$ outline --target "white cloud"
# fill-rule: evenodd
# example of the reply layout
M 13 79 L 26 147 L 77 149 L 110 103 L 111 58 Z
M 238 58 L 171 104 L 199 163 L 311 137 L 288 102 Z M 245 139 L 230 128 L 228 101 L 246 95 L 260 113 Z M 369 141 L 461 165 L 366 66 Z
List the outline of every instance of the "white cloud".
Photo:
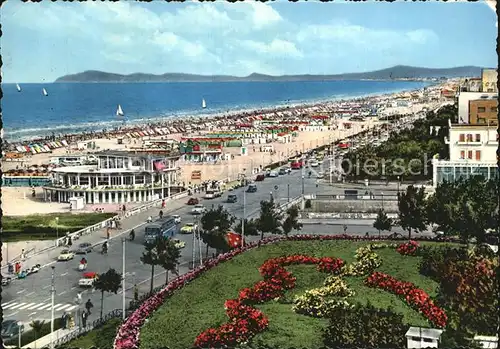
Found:
M 292 42 L 279 39 L 275 39 L 268 44 L 252 40 L 244 40 L 240 42 L 240 45 L 248 50 L 257 52 L 257 53 L 261 54 L 279 56 L 287 57 L 300 58 L 304 56 L 301 51 L 297 49 L 296 45 Z

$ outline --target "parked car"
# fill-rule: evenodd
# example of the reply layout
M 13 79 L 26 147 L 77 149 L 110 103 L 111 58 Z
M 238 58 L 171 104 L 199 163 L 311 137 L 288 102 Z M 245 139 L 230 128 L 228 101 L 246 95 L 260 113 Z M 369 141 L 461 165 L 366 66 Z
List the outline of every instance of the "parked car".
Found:
M 269 177 L 274 178 L 279 176 L 278 172 L 273 170 L 273 172 L 272 170 L 269 174 Z
M 254 184 L 250 184 L 247 189 L 246 191 L 249 193 L 252 193 L 257 192 L 257 186 Z
M 197 226 L 196 224 L 192 223 L 188 223 L 182 227 L 180 231 L 180 233 L 185 234 L 193 233 L 196 230 Z
M 237 201 L 237 196 L 233 194 L 229 194 L 231 195 L 228 195 L 227 202 L 230 203 L 236 203 Z
M 266 176 L 262 174 L 258 174 L 260 175 L 257 175 L 255 181 L 264 181 L 265 177 Z
M 181 218 L 179 215 L 173 215 L 172 217 L 174 218 L 174 222 L 177 224 L 180 224 L 182 219 Z
M 2 275 L 1 285 L 4 286 L 6 286 L 10 284 L 12 280 L 12 278 L 11 277 L 7 277 Z
M 79 284 L 80 287 L 93 287 L 95 282 L 98 278 L 98 274 L 95 272 L 86 272 L 83 274 L 83 278 L 80 279 L 78 284 Z
M 74 253 L 67 249 L 63 249 L 65 250 L 62 250 L 58 257 L 57 261 L 65 261 L 72 260 L 74 257 Z
M 79 244 L 77 249 L 75 253 L 78 254 L 86 254 L 92 252 L 92 246 L 90 243 L 86 242 L 87 243 L 81 243 Z
M 207 211 L 205 207 L 201 204 L 196 204 L 191 211 L 192 214 L 203 214 Z
M 1 333 L 2 339 L 9 339 L 16 338 L 19 334 L 19 332 L 23 333 L 24 331 L 24 326 L 22 323 L 19 327 L 19 325 L 17 320 L 3 320 L 2 325 Z
M 286 175 L 287 173 L 286 169 L 284 168 L 280 168 L 279 173 L 278 171 L 278 175 Z
M 198 198 L 190 198 L 187 203 L 187 205 L 195 205 L 199 204 L 199 202 Z

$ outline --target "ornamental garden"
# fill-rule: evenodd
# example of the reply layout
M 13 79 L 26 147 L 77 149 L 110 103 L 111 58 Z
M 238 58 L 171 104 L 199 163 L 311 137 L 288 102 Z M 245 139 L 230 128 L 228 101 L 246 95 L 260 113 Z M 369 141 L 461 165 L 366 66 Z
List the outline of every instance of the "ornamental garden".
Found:
M 362 346 L 383 348 L 406 347 L 405 333 L 411 326 L 443 329 L 439 347 L 474 346 L 471 340 L 475 335 L 496 335 L 498 325 L 497 312 L 499 295 L 495 277 L 498 270 L 498 260 L 486 250 L 480 250 L 453 243 L 408 240 L 392 241 L 344 236 L 295 235 L 290 237 L 269 238 L 248 246 L 225 253 L 175 280 L 159 292 L 145 301 L 118 328 L 113 346 L 120 349 L 168 347 L 172 349 L 191 348 L 247 347 L 298 348 Z

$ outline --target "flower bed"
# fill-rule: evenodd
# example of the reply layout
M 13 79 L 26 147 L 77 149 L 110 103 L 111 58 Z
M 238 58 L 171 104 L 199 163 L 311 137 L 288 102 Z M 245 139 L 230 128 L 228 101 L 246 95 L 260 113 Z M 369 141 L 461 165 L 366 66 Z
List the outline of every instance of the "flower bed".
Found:
M 407 255 L 412 256 L 416 255 L 416 253 L 419 247 L 420 246 L 418 242 L 412 240 L 407 243 L 402 244 L 397 247 L 396 251 L 401 254 L 403 255 Z
M 265 279 L 256 283 L 253 287 L 244 289 L 240 291 L 238 299 L 226 301 L 225 306 L 227 315 L 230 321 L 215 329 L 213 328 L 206 330 L 197 337 L 195 341 L 194 346 L 198 348 L 207 348 L 234 347 L 241 343 L 248 341 L 251 337 L 267 328 L 268 324 L 268 318 L 263 315 L 261 311 L 251 306 L 251 305 L 264 302 L 282 297 L 285 291 L 294 287 L 296 279 L 291 273 L 283 267 L 296 264 L 317 264 L 319 271 L 331 273 L 339 273 L 344 264 L 343 260 L 329 257 L 318 258 L 301 255 L 292 255 L 294 256 L 281 257 L 267 260 L 258 270 Z
M 126 349 L 139 348 L 140 343 L 139 336 L 141 327 L 149 316 L 164 303 L 167 298 L 171 296 L 174 291 L 181 288 L 204 272 L 218 265 L 222 262 L 232 259 L 236 255 L 254 248 L 259 244 L 257 243 L 252 243 L 242 249 L 237 249 L 218 256 L 217 258 L 208 260 L 204 265 L 195 269 L 175 280 L 159 292 L 145 301 L 121 326 L 115 338 L 115 342 L 114 347 L 118 349 Z M 272 238 L 268 238 L 261 241 L 260 245 L 264 245 L 286 240 L 295 241 L 338 241 L 342 240 L 353 241 L 377 241 L 387 240 L 387 238 L 381 237 L 371 237 L 367 238 L 360 236 L 336 235 L 296 235 L 286 238 L 282 237 Z M 365 262 L 375 266 L 377 264 L 372 261 L 377 259 L 372 255 L 366 254 L 371 256 L 371 262 Z M 434 241 L 430 238 L 420 238 L 417 240 L 426 241 Z M 393 242 L 392 244 L 373 244 L 376 245 L 388 245 L 384 247 L 394 246 Z M 360 266 L 360 269 L 368 270 L 372 267 L 367 267 Z M 326 263 L 324 268 L 331 268 L 331 264 Z M 365 252 L 357 251 L 360 256 Z M 343 266 L 343 271 L 347 270 L 347 266 Z M 253 316 L 259 317 L 257 313 L 253 313 Z M 453 241 L 448 239 L 440 241 Z M 376 249 L 372 245 L 371 250 Z
M 445 328 L 447 321 L 447 317 L 444 310 L 435 305 L 426 292 L 418 288 L 413 283 L 400 281 L 386 274 L 375 272 L 365 280 L 366 285 L 383 289 L 391 292 L 401 297 L 410 305 L 420 312 L 435 326 L 439 328 Z

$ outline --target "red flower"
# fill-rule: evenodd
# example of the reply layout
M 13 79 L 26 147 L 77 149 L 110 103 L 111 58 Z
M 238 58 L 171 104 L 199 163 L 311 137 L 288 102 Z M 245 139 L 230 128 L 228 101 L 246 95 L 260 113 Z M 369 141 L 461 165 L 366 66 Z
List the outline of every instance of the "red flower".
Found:
M 400 244 L 396 249 L 397 252 L 403 255 L 411 255 L 411 256 L 415 255 L 417 250 L 419 246 L 419 243 L 415 241 L 411 240 L 408 243 Z

